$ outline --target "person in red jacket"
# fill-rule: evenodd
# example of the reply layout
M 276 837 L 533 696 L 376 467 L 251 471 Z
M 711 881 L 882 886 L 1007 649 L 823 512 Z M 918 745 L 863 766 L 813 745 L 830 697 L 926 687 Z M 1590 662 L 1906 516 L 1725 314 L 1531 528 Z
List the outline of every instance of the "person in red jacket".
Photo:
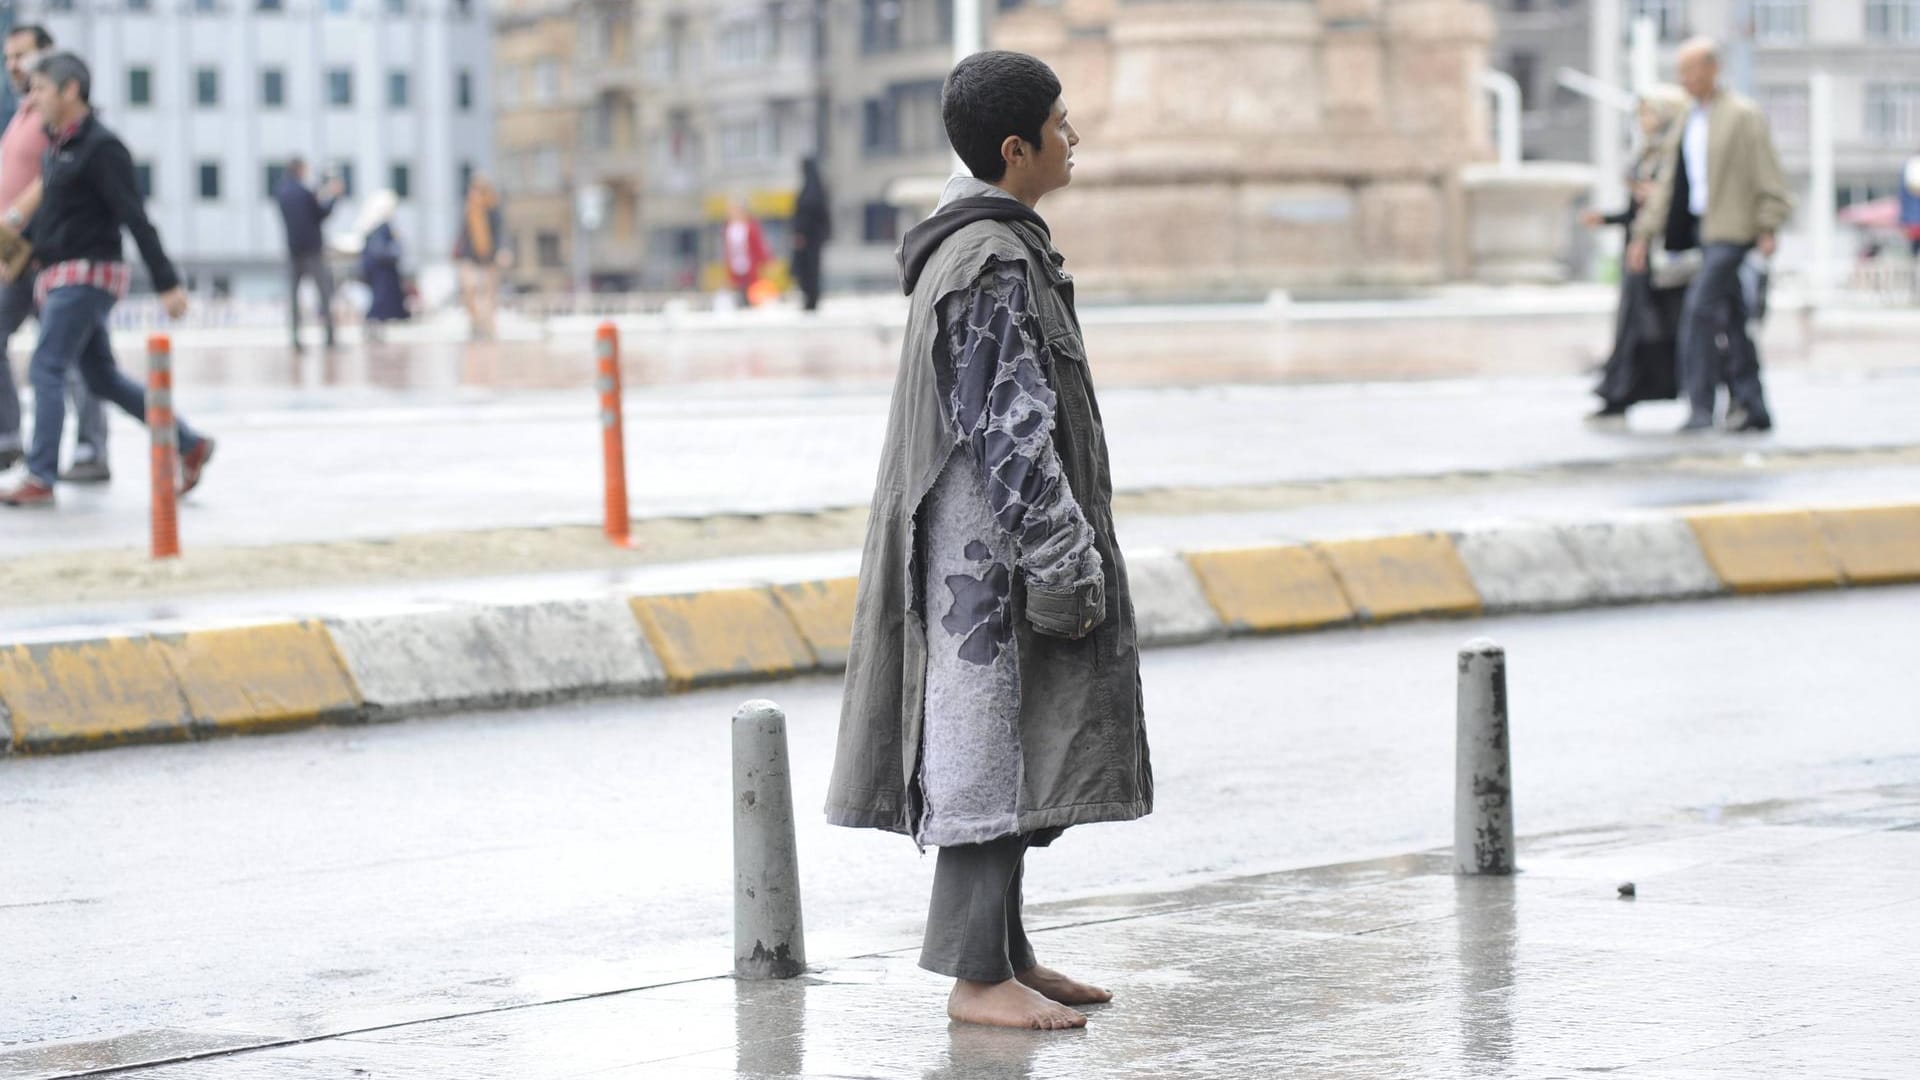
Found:
M 761 227 L 744 202 L 737 201 L 732 204 L 722 235 L 723 256 L 728 274 L 743 307 L 752 305 L 752 292 L 771 256 Z

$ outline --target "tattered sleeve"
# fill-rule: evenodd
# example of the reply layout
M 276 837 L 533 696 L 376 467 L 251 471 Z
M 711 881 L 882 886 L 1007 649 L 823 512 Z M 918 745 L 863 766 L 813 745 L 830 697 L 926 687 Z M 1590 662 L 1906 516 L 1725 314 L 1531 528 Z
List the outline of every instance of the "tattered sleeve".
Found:
M 1025 271 L 1020 265 L 992 261 L 971 288 L 945 298 L 940 316 L 947 355 L 941 373 L 943 411 L 984 482 L 988 507 L 999 529 L 1014 541 L 1017 565 L 1028 586 L 1028 619 L 1038 630 L 1077 639 L 1101 623 L 1105 613 L 1102 566 L 1093 531 L 1066 480 L 1052 439 L 1057 398 L 1047 380 L 1041 340 L 1030 308 Z

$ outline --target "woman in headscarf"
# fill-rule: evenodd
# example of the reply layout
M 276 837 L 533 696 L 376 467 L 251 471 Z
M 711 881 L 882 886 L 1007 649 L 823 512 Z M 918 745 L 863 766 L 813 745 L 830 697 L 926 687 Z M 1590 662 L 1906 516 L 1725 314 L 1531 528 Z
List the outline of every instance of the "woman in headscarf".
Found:
M 1589 422 L 1624 426 L 1627 408 L 1640 401 L 1673 399 L 1677 396 L 1677 336 L 1686 285 L 1657 288 L 1650 272 L 1624 274 L 1613 348 L 1596 391 L 1603 405 L 1588 417 Z M 1610 216 L 1591 209 L 1581 219 L 1590 228 L 1609 226 L 1630 227 L 1645 199 L 1661 178 L 1661 150 L 1674 124 L 1683 121 L 1689 102 L 1681 88 L 1663 85 L 1650 88 L 1639 97 L 1638 117 L 1643 137 L 1641 148 L 1628 170 L 1629 207 Z
M 473 337 L 489 341 L 495 336 L 495 308 L 500 287 L 500 272 L 509 262 L 502 239 L 502 215 L 496 190 L 486 177 L 476 174 L 469 183 L 463 222 L 455 250 L 463 301 L 469 316 Z
M 797 198 L 792 222 L 793 242 L 793 273 L 803 295 L 803 304 L 806 311 L 816 311 L 822 289 L 822 249 L 831 237 L 831 219 L 830 202 L 816 159 L 810 157 L 803 159 L 803 182 Z
M 361 252 L 361 275 L 370 290 L 371 298 L 366 317 L 370 333 L 377 333 L 379 324 L 408 319 L 401 273 L 402 248 L 390 223 L 397 209 L 397 195 L 391 190 L 381 190 L 371 195 L 362 211 L 357 230 L 363 237 Z

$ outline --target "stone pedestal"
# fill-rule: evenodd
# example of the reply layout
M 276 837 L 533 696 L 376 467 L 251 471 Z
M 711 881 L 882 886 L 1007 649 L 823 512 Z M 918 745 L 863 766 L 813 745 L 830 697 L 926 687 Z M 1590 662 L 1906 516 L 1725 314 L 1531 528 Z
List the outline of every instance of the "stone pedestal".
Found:
M 1562 282 L 1567 278 L 1572 235 L 1570 216 L 1574 201 L 1592 189 L 1594 168 L 1583 164 L 1538 162 L 1507 169 L 1497 165 L 1473 165 L 1462 168 L 1461 181 L 1467 197 L 1470 263 L 1474 279 L 1497 284 Z
M 1043 209 L 1084 291 L 1157 296 L 1241 294 L 1254 297 L 1284 287 L 1430 284 L 1462 276 L 1468 270 L 1462 166 L 1492 159 L 1487 108 L 1477 81 L 1495 28 L 1484 2 L 1461 0 L 1067 0 L 998 18 L 993 45 L 1036 54 L 1056 68 L 1082 141 L 1073 187 L 1049 197 Z

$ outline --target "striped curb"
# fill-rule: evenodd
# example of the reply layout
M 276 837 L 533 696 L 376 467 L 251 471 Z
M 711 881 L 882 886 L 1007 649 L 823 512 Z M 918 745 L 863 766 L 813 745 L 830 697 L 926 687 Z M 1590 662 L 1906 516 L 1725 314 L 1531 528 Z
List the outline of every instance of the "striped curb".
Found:
M 485 708 L 513 707 L 597 695 L 636 695 L 843 670 L 854 609 L 855 579 L 835 579 L 664 596 L 643 595 L 516 605 L 427 607 L 372 616 L 0 646 L 0 754 L 50 753 Z M 1920 582 L 1920 504 L 1871 507 L 1692 512 L 1673 517 L 1567 524 L 1521 524 L 1231 550 L 1139 554 L 1128 565 L 1142 645 L 1149 647 L 1423 617 L 1457 617 L 1747 593 Z

